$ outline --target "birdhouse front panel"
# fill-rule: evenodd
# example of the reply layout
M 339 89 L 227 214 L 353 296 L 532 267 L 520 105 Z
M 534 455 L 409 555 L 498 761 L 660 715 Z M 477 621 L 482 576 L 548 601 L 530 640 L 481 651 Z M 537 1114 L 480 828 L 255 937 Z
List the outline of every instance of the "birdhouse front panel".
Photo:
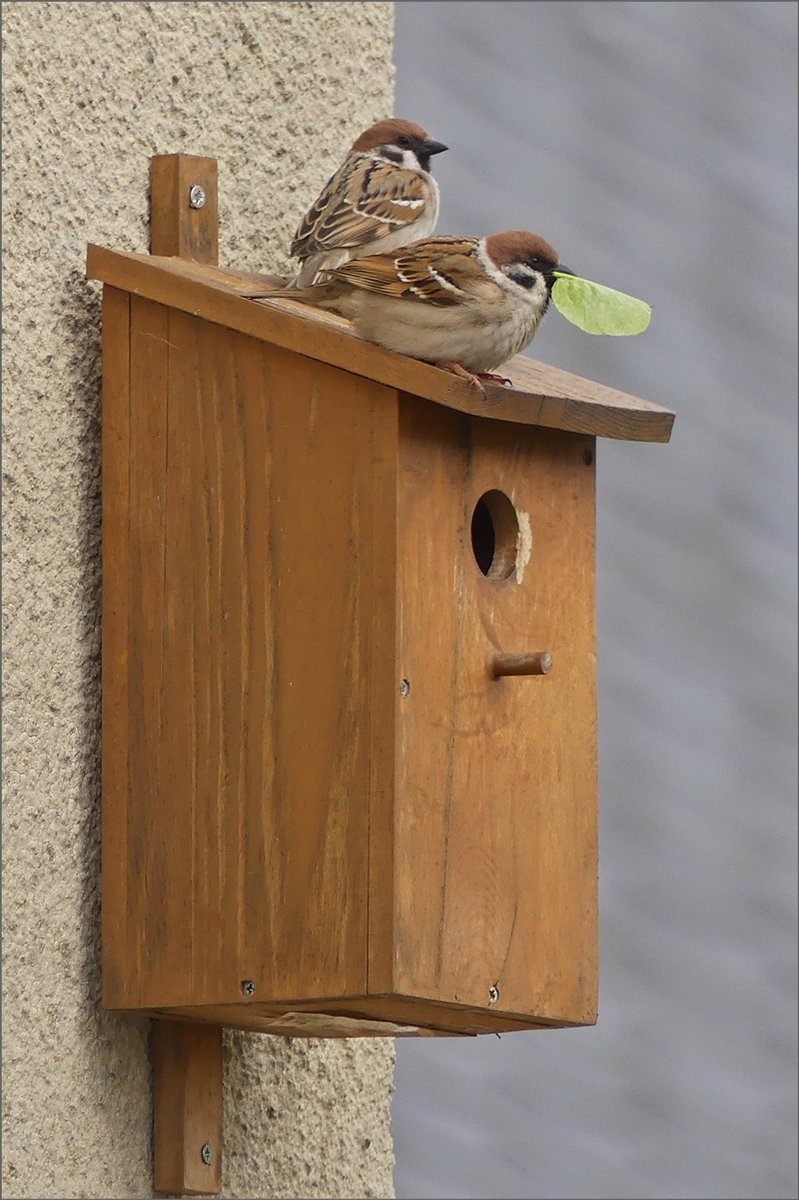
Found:
M 540 1021 L 591 1022 L 596 1014 L 597 902 L 594 563 L 594 439 L 588 436 L 475 418 L 405 395 L 400 408 L 397 520 L 397 673 L 401 678 L 398 708 L 394 812 L 395 938 L 394 988 L 398 992 Z M 518 666 L 517 655 L 528 655 L 526 666 L 546 673 L 502 675 L 496 666 Z

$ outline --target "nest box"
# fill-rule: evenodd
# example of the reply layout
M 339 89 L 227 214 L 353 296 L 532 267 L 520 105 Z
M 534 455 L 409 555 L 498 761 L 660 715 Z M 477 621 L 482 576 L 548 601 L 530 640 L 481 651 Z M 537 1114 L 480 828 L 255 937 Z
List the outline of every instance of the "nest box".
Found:
M 92 246 L 88 274 L 103 281 L 104 626 L 103 789 L 103 976 L 106 1007 L 290 1035 L 471 1034 L 594 1023 L 597 1003 L 597 788 L 594 601 L 596 436 L 667 442 L 674 415 L 655 405 L 520 356 L 506 368 L 512 387 L 490 386 L 485 400 L 454 375 L 362 342 L 345 321 L 289 301 L 249 301 L 254 278 L 171 254 L 135 255 Z

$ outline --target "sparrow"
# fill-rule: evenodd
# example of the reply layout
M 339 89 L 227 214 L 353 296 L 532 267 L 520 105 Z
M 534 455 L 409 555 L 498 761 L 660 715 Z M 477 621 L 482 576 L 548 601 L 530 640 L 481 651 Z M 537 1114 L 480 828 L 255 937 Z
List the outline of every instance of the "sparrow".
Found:
M 303 287 L 327 278 L 325 273 L 356 257 L 393 250 L 432 233 L 438 217 L 439 188 L 430 171 L 430 157 L 449 148 L 432 138 L 421 126 L 401 119 L 386 119 L 371 126 L 356 139 L 345 159 L 301 221 L 290 248 L 290 254 L 300 260 L 300 269 L 287 287 Z
M 330 271 L 326 282 L 287 292 L 277 290 L 250 295 L 251 299 L 281 297 L 333 310 L 348 318 L 362 337 L 387 349 L 431 363 L 464 379 L 485 395 L 482 379 L 506 383 L 510 382 L 491 372 L 531 342 L 548 307 L 555 273 L 574 274 L 559 261 L 558 253 L 541 237 L 528 231 L 506 230 L 481 238 L 441 236 L 415 241 L 395 254 L 378 254 L 354 259 Z

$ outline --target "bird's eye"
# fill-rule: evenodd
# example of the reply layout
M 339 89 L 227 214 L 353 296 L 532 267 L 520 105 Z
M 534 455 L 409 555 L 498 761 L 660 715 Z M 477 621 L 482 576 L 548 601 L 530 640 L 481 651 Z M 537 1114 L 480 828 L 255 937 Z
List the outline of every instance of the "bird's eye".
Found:
M 407 148 L 411 146 L 411 141 L 409 137 L 405 135 L 402 135 L 397 138 L 397 145 L 403 148 Z

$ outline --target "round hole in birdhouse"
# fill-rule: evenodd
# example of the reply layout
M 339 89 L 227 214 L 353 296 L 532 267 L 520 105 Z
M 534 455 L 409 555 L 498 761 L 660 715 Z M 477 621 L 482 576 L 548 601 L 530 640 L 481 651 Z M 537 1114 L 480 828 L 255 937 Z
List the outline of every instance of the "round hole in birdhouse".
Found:
M 483 575 L 492 581 L 499 582 L 509 579 L 514 573 L 517 559 L 519 524 L 516 511 L 509 497 L 499 490 L 489 490 L 481 496 L 474 508 L 471 525 L 471 541 L 475 559 Z

